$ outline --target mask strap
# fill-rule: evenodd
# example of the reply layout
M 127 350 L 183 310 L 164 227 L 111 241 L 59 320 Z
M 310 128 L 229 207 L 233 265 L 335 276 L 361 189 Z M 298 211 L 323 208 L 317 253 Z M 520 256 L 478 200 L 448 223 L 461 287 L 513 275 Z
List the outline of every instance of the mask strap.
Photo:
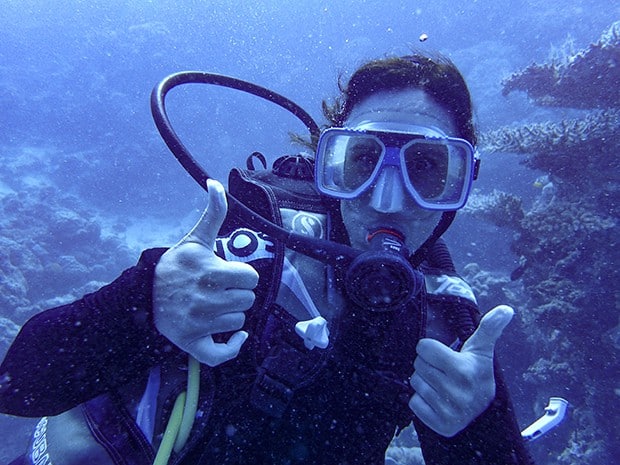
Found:
M 418 267 L 424 260 L 428 254 L 429 250 L 433 247 L 435 243 L 449 227 L 452 223 L 456 215 L 456 210 L 443 212 L 441 217 L 437 225 L 429 237 L 415 252 L 411 257 L 410 261 L 414 267 Z

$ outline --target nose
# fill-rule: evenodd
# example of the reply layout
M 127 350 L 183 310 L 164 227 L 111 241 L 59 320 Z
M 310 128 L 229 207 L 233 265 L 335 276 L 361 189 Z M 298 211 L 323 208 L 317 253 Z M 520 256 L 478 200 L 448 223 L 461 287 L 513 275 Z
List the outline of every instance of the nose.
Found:
M 373 188 L 369 205 L 377 211 L 383 213 L 395 213 L 403 210 L 405 196 L 404 187 L 398 167 L 394 166 L 385 166 L 381 171 Z

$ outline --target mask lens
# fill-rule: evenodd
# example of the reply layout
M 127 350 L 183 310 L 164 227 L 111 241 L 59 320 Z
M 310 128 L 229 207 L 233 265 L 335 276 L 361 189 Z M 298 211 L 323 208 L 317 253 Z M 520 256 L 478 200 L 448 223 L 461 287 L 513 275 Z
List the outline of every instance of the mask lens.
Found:
M 317 159 L 321 162 L 318 164 L 317 179 L 322 190 L 330 192 L 337 196 L 348 195 L 355 196 L 365 189 L 378 166 L 383 150 L 383 145 L 372 135 L 344 133 L 334 130 L 324 134 L 319 143 Z
M 448 164 L 448 149 L 444 146 L 425 143 L 415 143 L 404 149 L 404 163 L 409 181 L 414 188 L 420 195 L 423 199 L 434 199 L 443 193 L 447 176 Z
M 344 185 L 346 189 L 352 191 L 360 188 L 367 181 L 371 178 L 379 163 L 380 158 L 383 152 L 383 147 L 375 138 L 362 136 L 363 137 L 353 137 L 348 141 L 347 146 L 344 164 Z
M 411 142 L 403 147 L 401 152 L 402 162 L 406 172 L 407 183 L 424 201 L 435 205 L 450 204 L 458 202 L 463 194 L 464 184 L 466 179 L 468 154 L 463 146 L 446 141 L 421 140 Z

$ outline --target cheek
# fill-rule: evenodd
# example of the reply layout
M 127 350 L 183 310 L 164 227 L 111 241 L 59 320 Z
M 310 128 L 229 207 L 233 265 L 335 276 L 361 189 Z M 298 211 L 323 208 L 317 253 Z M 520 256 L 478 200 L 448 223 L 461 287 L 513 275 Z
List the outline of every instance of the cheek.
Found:
M 412 253 L 417 250 L 432 233 L 432 232 L 439 222 L 442 213 L 431 212 L 430 216 L 425 209 L 423 215 L 412 219 L 406 223 L 404 233 L 406 236 L 406 245 Z
M 356 248 L 362 248 L 366 242 L 365 237 L 368 228 L 364 221 L 364 218 L 368 218 L 368 215 L 364 215 L 363 208 L 357 200 L 353 200 L 349 201 L 341 202 L 341 214 L 352 246 Z

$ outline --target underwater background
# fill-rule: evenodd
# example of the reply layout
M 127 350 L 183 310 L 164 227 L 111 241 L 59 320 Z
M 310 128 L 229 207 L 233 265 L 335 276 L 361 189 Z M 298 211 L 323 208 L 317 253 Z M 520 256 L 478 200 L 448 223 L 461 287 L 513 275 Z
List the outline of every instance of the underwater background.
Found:
M 0 358 L 23 323 L 36 312 L 73 300 L 109 282 L 134 263 L 143 247 L 172 245 L 194 224 L 204 207 L 207 196 L 181 168 L 160 139 L 151 118 L 148 95 L 155 84 L 173 71 L 198 70 L 227 74 L 270 88 L 300 104 L 322 125 L 321 102 L 336 96 L 339 75 L 345 78 L 365 60 L 417 51 L 447 55 L 461 69 L 472 91 L 480 137 L 481 172 L 469 203 L 446 236 L 459 271 L 476 289 L 483 311 L 503 302 L 514 306 L 518 314 L 497 345 L 522 428 L 541 416 L 550 396 L 564 396 L 570 403 L 566 421 L 530 446 L 538 464 L 620 464 L 620 365 L 618 214 L 620 110 L 620 5 L 607 0 L 353 1 L 270 0 L 156 1 L 0 0 Z M 303 148 L 290 144 L 289 132 L 304 134 L 304 125 L 275 105 L 229 89 L 207 86 L 186 86 L 169 94 L 168 111 L 184 142 L 215 178 L 225 180 L 230 167 L 241 166 L 252 151 L 262 151 L 269 161 Z M 36 420 L 0 416 L 0 464 L 24 452 Z M 390 464 L 422 463 L 405 436 L 386 452 Z

